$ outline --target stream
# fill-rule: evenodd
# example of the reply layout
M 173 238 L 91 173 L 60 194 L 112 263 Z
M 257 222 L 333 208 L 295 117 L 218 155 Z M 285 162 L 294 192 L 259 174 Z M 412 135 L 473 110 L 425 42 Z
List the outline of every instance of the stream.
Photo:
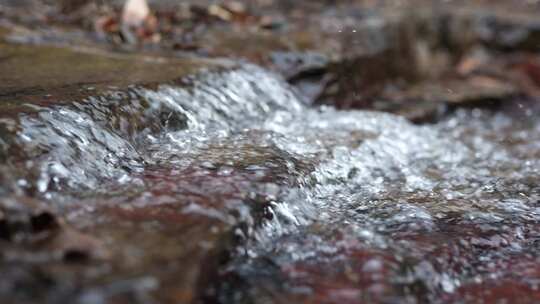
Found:
M 35 303 L 117 303 L 114 298 L 129 292 L 129 303 L 154 303 L 165 290 L 190 276 L 184 270 L 195 250 L 191 248 L 178 266 L 169 255 L 152 260 L 148 249 L 173 253 L 179 242 L 192 242 L 203 249 L 211 241 L 178 237 L 188 229 L 187 236 L 207 235 L 199 229 L 230 230 L 231 239 L 217 264 L 208 263 L 208 279 L 197 277 L 198 301 L 212 303 L 490 303 L 496 299 L 527 295 L 523 303 L 540 301 L 540 241 L 540 107 L 525 100 L 503 103 L 499 109 L 458 108 L 434 124 L 415 125 L 396 115 L 370 111 L 339 110 L 325 106 L 314 107 L 279 77 L 256 66 L 246 64 L 230 69 L 204 72 L 182 79 L 181 83 L 150 88 L 136 87 L 61 105 L 28 105 L 26 113 L 0 118 L 0 195 L 4 206 L 26 197 L 42 202 L 62 216 L 66 224 L 104 239 L 110 257 L 103 262 L 90 262 L 78 268 L 79 279 L 53 267 L 59 258 L 35 251 L 24 244 L 3 252 L 0 294 Z M 142 210 L 139 216 L 146 225 L 120 225 L 108 214 Z M 32 273 L 36 266 L 47 275 L 46 284 L 12 269 L 13 264 Z M 146 221 L 153 208 L 168 208 L 168 213 Z M 168 222 L 189 227 L 176 230 L 166 226 Z M 129 250 L 114 249 L 116 244 L 129 244 Z M 35 292 L 20 295 L 21 285 Z M 151 230 L 167 241 L 144 234 Z M 146 265 L 138 273 L 133 265 Z M 193 223 L 183 218 L 198 218 Z

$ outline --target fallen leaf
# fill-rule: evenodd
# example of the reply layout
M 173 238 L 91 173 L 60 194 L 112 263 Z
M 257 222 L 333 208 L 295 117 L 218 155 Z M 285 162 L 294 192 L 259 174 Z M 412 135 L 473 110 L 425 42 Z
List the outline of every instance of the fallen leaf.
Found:
M 467 76 L 473 74 L 474 72 L 484 68 L 492 63 L 489 56 L 485 50 L 480 48 L 476 48 L 470 52 L 460 60 L 456 67 L 456 71 L 459 75 L 463 76 Z
M 94 27 L 97 32 L 104 35 L 106 34 L 115 33 L 119 31 L 119 26 L 116 18 L 112 16 L 104 16 L 96 19 L 94 23 Z
M 222 7 L 223 6 L 212 4 L 208 9 L 208 14 L 210 15 L 218 18 L 225 21 L 229 21 L 232 19 L 232 15 L 231 12 L 230 12 Z

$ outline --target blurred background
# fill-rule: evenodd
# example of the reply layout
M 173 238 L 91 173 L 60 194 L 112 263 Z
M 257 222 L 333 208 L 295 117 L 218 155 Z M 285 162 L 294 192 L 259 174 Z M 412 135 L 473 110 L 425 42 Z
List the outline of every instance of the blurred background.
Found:
M 175 1 L 169 0 L 93 1 L 1 0 L 0 17 L 4 26 L 23 26 L 27 31 L 17 39 L 28 42 L 39 43 L 98 46 L 119 51 L 183 57 L 225 57 L 252 62 L 266 67 L 282 75 L 313 103 L 334 105 L 344 108 L 368 108 L 401 114 L 416 122 L 430 121 L 446 109 L 457 105 L 482 103 L 492 107 L 498 100 L 517 95 L 531 97 L 539 95 L 540 72 L 538 54 L 540 47 L 540 5 L 538 1 L 439 1 L 417 0 L 385 1 L 363 0 L 323 1 L 262 0 L 226 1 Z

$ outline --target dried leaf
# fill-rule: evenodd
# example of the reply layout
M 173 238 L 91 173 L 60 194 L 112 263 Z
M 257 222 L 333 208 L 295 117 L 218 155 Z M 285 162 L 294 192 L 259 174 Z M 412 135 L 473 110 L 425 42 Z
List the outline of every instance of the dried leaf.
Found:
M 225 21 L 229 21 L 232 19 L 232 15 L 231 12 L 230 12 L 222 7 L 223 6 L 212 4 L 208 9 L 208 14 L 212 16 L 214 16 L 220 19 Z

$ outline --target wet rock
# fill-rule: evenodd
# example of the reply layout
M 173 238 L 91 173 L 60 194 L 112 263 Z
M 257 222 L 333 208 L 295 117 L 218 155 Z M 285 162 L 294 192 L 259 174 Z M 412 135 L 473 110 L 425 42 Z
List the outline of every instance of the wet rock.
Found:
M 539 50 L 540 38 L 540 24 L 537 19 L 529 15 L 520 13 L 510 14 L 507 12 L 500 12 L 493 14 L 488 14 L 479 17 L 478 24 L 478 35 L 480 40 L 491 47 L 497 48 L 508 51 L 513 51 L 517 50 L 534 52 Z
M 426 123 L 435 122 L 444 116 L 448 109 L 447 105 L 440 99 L 428 99 L 424 98 L 420 95 L 413 96 L 409 100 L 409 96 L 406 95 L 399 92 L 399 96 L 381 97 L 379 101 L 376 101 L 371 105 L 367 107 L 374 110 L 388 112 L 402 116 L 415 123 Z
M 383 91 L 380 97 L 381 101 L 375 101 L 371 107 L 376 110 L 385 111 L 401 115 L 412 121 L 417 123 L 435 121 L 441 117 L 450 109 L 458 107 L 477 107 L 496 108 L 502 102 L 510 100 L 519 94 L 519 90 L 512 84 L 491 78 L 479 76 L 475 76 L 463 80 L 459 79 L 442 81 L 433 83 L 422 83 L 408 87 L 402 90 L 396 90 L 391 88 Z
M 168 105 L 150 104 L 141 93 L 142 88 L 168 83 L 172 84 L 182 77 L 204 70 L 213 69 L 225 69 L 226 64 L 204 60 L 149 57 L 106 52 L 101 50 L 76 50 L 72 48 L 22 45 L 3 42 L 0 51 L 4 59 L 0 61 L 1 70 L 13 70 L 11 74 L 3 74 L 0 97 L 0 115 L 2 119 L 0 137 L 0 159 L 4 168 L 2 175 L 6 175 L 10 172 L 21 177 L 19 185 L 4 183 L 1 187 L 3 192 L 14 187 L 27 194 L 42 193 L 50 189 L 66 189 L 75 185 L 92 184 L 96 176 L 107 175 L 112 178 L 118 178 L 141 167 L 142 157 L 133 146 L 134 137 L 157 132 L 164 129 L 179 130 L 185 127 L 187 118 L 180 113 L 173 112 Z M 67 180 L 66 176 L 79 166 L 82 180 Z M 72 158 L 76 154 L 93 168 L 80 169 L 81 162 L 74 162 Z M 62 138 L 58 137 L 57 130 L 66 128 L 69 124 L 72 133 Z M 101 145 L 90 149 L 85 145 L 94 138 L 99 138 Z M 46 163 L 52 154 L 64 159 L 59 163 Z M 108 166 L 112 170 L 106 173 L 100 168 L 100 164 Z M 110 151 L 123 150 L 117 157 Z M 25 125 L 30 133 L 23 136 Z
M 406 229 L 387 235 L 396 241 L 396 247 L 372 249 L 379 247 L 367 244 L 360 238 L 341 236 L 337 233 L 330 237 L 323 231 L 312 231 L 309 237 L 291 240 L 288 236 L 280 239 L 284 246 L 277 245 L 272 255 L 254 258 L 254 267 L 264 267 L 266 272 L 252 272 L 250 267 L 237 266 L 228 276 L 235 279 L 246 291 L 235 295 L 234 290 L 228 290 L 225 283 L 220 294 L 234 298 L 224 298 L 225 302 L 242 296 L 249 300 L 267 298 L 283 304 L 292 301 L 303 303 L 319 302 L 326 303 L 355 303 L 362 301 L 381 303 L 398 300 L 413 303 L 420 301 L 439 301 L 458 302 L 464 299 L 471 301 L 496 301 L 513 297 L 521 297 L 524 303 L 534 302 L 537 296 L 534 285 L 538 275 L 534 254 L 516 257 L 512 254 L 507 255 L 502 252 L 511 252 L 521 246 L 535 250 L 522 240 L 537 235 L 535 224 L 526 228 L 530 235 L 523 235 L 520 227 L 507 227 L 508 232 L 501 231 L 494 227 L 492 231 L 481 225 L 449 225 L 440 226 L 444 231 L 424 233 L 416 233 Z M 314 251 L 309 253 L 295 251 L 288 246 L 297 246 Z M 270 263 L 262 263 L 266 259 L 271 259 Z
M 110 257 L 110 250 L 106 248 L 105 244 L 100 240 L 93 236 L 79 232 L 73 229 L 65 228 L 50 240 L 44 240 L 44 245 L 47 251 L 55 253 L 60 255 L 64 261 L 74 263 L 86 262 L 86 261 L 106 259 Z
M 518 92 L 516 88 L 512 85 L 492 78 L 484 77 L 472 77 L 463 81 L 450 81 L 439 84 L 426 84 L 410 88 L 405 94 L 409 98 L 414 99 L 425 100 L 429 102 L 443 102 L 449 105 L 480 105 L 484 102 L 508 100 Z
M 14 241 L 18 239 L 23 239 L 27 236 L 56 231 L 60 226 L 56 218 L 46 206 L 46 205 L 38 201 L 33 200 L 29 198 L 14 198 L 6 197 L 1 202 L 1 220 L 0 222 L 2 239 L 9 241 Z
M 93 260 L 106 258 L 109 254 L 101 242 L 92 236 L 84 234 L 67 225 L 63 219 L 44 202 L 27 197 L 5 197 L 0 201 L 1 205 L 0 236 L 6 243 L 2 244 L 6 253 L 3 258 L 8 260 L 12 250 L 18 251 L 31 250 L 36 257 L 40 255 L 47 260 L 54 261 L 59 257 L 73 262 L 73 257 L 78 256 L 77 260 Z M 24 255 L 20 257 L 24 261 Z
M 187 59 L 183 60 L 169 58 L 112 53 L 97 49 L 77 49 L 61 47 L 38 46 L 34 47 L 3 42 L 0 49 L 0 69 L 13 72 L 1 75 L 0 100 L 4 107 L 14 102 L 21 103 L 26 102 L 43 103 L 75 100 L 109 90 L 112 87 L 125 88 L 129 85 L 160 83 L 168 82 L 202 69 L 218 65 L 218 64 L 203 60 Z
M 322 54 L 310 52 L 300 53 L 302 52 L 278 52 L 280 51 L 270 54 L 272 63 L 276 70 L 292 83 L 295 83 L 295 79 L 303 79 L 312 75 L 324 74 L 328 64 L 328 58 Z
M 63 264 L 52 263 L 55 259 L 46 260 L 51 264 L 41 265 L 41 271 L 55 287 L 37 291 L 31 300 L 37 303 L 48 303 L 46 299 L 42 301 L 40 297 L 58 297 L 64 301 L 85 298 L 90 290 L 108 301 L 127 301 L 134 297 L 143 303 L 150 299 L 165 303 L 172 302 L 192 303 L 204 298 L 215 296 L 215 291 L 210 287 L 217 280 L 220 268 L 227 262 L 234 248 L 246 240 L 262 222 L 262 212 L 276 196 L 275 188 L 268 185 L 269 181 L 286 182 L 289 177 L 279 174 L 285 164 L 276 161 L 276 168 L 256 173 L 244 167 L 254 167 L 257 161 L 255 157 L 233 170 L 215 169 L 187 168 L 183 170 L 154 167 L 148 168 L 140 178 L 144 181 L 145 192 L 124 197 L 100 198 L 100 205 L 84 208 L 94 201 L 77 201 L 71 206 L 72 214 L 67 221 L 70 227 L 80 227 L 84 234 L 67 227 L 55 233 L 53 238 L 40 239 L 44 252 L 59 257 Z M 21 278 L 21 284 L 36 284 L 28 278 Z M 261 153 L 259 161 L 269 160 Z M 5 291 L 9 296 L 13 296 L 12 291 Z
M 0 189 L 10 195 L 17 193 L 33 197 L 39 206 L 55 206 L 44 214 L 29 207 L 0 221 L 0 234 L 6 242 L 0 262 L 2 269 L 12 262 L 20 263 L 30 274 L 16 277 L 18 284 L 32 286 L 42 284 L 31 279 L 38 275 L 31 266 L 35 265 L 50 284 L 24 296 L 34 303 L 75 302 L 94 297 L 113 302 L 131 301 L 194 302 L 214 292 L 209 287 L 235 247 L 246 240 L 270 213 L 280 185 L 297 185 L 299 177 L 312 169 L 311 164 L 266 143 L 256 132 L 230 141 L 226 138 L 211 145 L 177 146 L 181 141 L 169 136 L 187 136 L 199 126 L 205 128 L 219 122 L 220 132 L 241 132 L 244 126 L 277 109 L 298 108 L 300 103 L 285 85 L 256 67 L 248 67 L 246 71 L 219 64 L 203 64 L 207 72 L 189 73 L 181 69 L 170 75 L 162 74 L 152 81 L 152 72 L 143 73 L 138 86 L 126 86 L 119 75 L 114 90 L 104 86 L 78 93 L 85 84 L 72 83 L 70 77 L 47 80 L 24 78 L 21 83 L 12 80 L 13 87 L 22 86 L 19 95 L 7 94 L 13 103 L 2 104 L 2 142 L 6 152 L 1 171 L 6 180 Z M 39 95 L 25 89 L 35 86 L 57 93 L 45 103 L 39 102 Z M 1 293 L 5 299 L 17 299 L 9 284 Z M 66 73 L 86 73 L 86 65 L 77 68 L 74 63 L 74 70 Z M 13 200 L 15 211 L 25 206 L 24 202 Z M 59 86 L 74 94 L 69 96 L 55 90 Z M 36 66 L 36 73 L 44 73 L 40 69 L 48 66 L 44 63 Z M 163 150 L 164 145 L 177 147 Z M 61 81 L 67 81 L 66 86 L 58 85 Z M 151 86 L 155 80 L 160 86 Z M 224 101 L 232 106 L 223 107 Z M 71 54 L 71 50 L 59 49 Z

